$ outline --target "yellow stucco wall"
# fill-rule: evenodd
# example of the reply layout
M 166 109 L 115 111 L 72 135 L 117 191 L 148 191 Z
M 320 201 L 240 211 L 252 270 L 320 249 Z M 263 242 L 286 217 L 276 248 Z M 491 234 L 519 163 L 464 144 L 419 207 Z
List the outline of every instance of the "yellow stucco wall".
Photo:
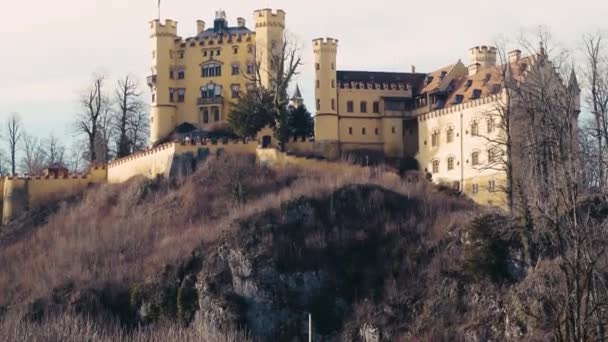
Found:
M 160 145 L 153 149 L 134 154 L 130 156 L 111 162 L 108 166 L 108 183 L 114 184 L 124 182 L 133 177 L 138 176 L 144 176 L 152 179 L 158 175 L 168 174 L 170 170 L 175 151 L 176 143 L 168 143 Z
M 191 27 L 196 29 L 191 38 L 182 39 L 178 34 L 176 21 L 168 20 L 162 23 L 158 20 L 150 21 L 151 54 L 152 58 L 151 69 L 152 78 L 149 82 L 153 96 L 151 111 L 151 142 L 154 143 L 168 134 L 177 126 L 186 122 L 201 128 L 208 129 L 215 125 L 226 122 L 232 105 L 237 99 L 233 94 L 232 86 L 238 86 L 240 95 L 244 94 L 253 83 L 252 79 L 255 73 L 252 68 L 259 60 L 261 72 L 261 82 L 264 86 L 269 87 L 272 70 L 269 64 L 272 55 L 280 51 L 283 43 L 283 36 L 285 25 L 285 12 L 281 10 L 273 11 L 269 9 L 254 11 L 253 22 L 249 27 L 253 32 L 240 35 L 233 34 L 229 36 L 217 34 L 210 38 L 199 39 L 196 35 L 205 28 L 201 21 Z M 213 98 L 199 102 L 202 87 L 208 87 L 211 83 L 216 87 L 221 86 L 221 97 Z M 221 76 L 203 77 L 201 67 L 214 63 L 221 65 Z M 182 88 L 185 96 L 183 102 L 179 101 L 175 91 L 173 101 L 170 98 L 170 88 L 179 92 Z M 179 76 L 179 70 L 185 72 L 182 80 Z M 228 26 L 233 27 L 238 24 L 229 22 Z M 243 19 L 239 19 L 242 25 L 247 26 Z M 238 66 L 238 70 L 233 70 L 233 66 Z M 208 123 L 203 119 L 208 117 Z M 214 114 L 217 110 L 219 117 Z

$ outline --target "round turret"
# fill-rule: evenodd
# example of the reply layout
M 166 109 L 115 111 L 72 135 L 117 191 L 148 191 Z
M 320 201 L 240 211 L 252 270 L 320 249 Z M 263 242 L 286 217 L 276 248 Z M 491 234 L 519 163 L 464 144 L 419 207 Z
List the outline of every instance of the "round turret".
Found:
M 278 10 L 274 12 L 270 9 L 263 9 L 254 11 L 254 19 L 256 35 L 256 53 L 260 64 L 261 82 L 262 86 L 266 88 L 270 88 L 273 77 L 274 68 L 272 64 L 273 56 L 279 56 L 282 52 L 284 40 L 285 19 L 286 13 L 282 10 Z
M 320 38 L 313 40 L 313 48 L 315 64 L 315 108 L 316 112 L 315 119 L 315 138 L 320 141 L 335 141 L 339 140 L 338 127 L 337 94 L 337 79 L 336 62 L 337 56 L 338 40 L 331 38 Z
M 177 22 L 167 19 L 164 24 L 157 20 L 153 20 L 150 25 L 151 29 L 152 57 L 151 75 L 148 78 L 148 85 L 150 86 L 152 94 L 152 100 L 150 124 L 150 142 L 153 144 L 159 140 L 167 136 L 174 128 L 176 120 L 176 107 L 170 100 L 170 89 L 173 88 L 173 81 L 170 77 L 170 70 L 173 64 L 173 58 L 172 54 L 175 49 L 175 41 L 177 38 Z

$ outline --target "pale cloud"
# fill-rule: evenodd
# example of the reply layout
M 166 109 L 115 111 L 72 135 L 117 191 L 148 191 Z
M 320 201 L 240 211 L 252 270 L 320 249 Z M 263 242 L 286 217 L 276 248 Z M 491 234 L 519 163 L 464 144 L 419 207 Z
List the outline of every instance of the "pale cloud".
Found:
M 250 25 L 254 9 L 268 7 L 285 9 L 288 29 L 301 40 L 303 59 L 306 63 L 298 80 L 308 104 L 312 103 L 313 92 L 311 39 L 328 36 L 340 39 L 338 69 L 350 69 L 408 71 L 413 63 L 419 71 L 428 71 L 459 60 L 468 63 L 468 48 L 482 44 L 491 44 L 499 34 L 513 34 L 521 29 L 545 25 L 550 28 L 557 40 L 575 49 L 582 33 L 608 29 L 605 19 L 608 15 L 608 1 L 590 0 L 569 1 L 561 0 L 515 0 L 505 1 L 471 0 L 453 1 L 449 0 L 425 1 L 381 0 L 374 1 L 316 0 L 299 1 L 291 0 L 225 0 L 220 3 L 233 23 L 238 16 L 245 17 Z M 46 130 L 65 132 L 77 107 L 78 94 L 87 84 L 92 73 L 104 69 L 115 78 L 126 73 L 136 74 L 142 82 L 149 72 L 149 40 L 148 21 L 156 16 L 156 0 L 66 0 L 44 1 L 5 1 L 0 31 L 0 120 L 13 111 L 21 113 L 37 135 L 47 135 Z M 194 34 L 197 18 L 212 23 L 215 7 L 209 2 L 197 0 L 162 0 L 162 17 L 179 21 L 179 34 L 186 37 Z

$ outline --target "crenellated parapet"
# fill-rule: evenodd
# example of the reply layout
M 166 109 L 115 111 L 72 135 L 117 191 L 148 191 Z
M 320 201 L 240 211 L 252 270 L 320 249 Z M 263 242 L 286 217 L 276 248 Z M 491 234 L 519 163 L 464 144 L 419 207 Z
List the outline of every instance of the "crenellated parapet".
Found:
M 256 28 L 271 27 L 278 27 L 284 29 L 285 27 L 285 21 L 286 13 L 280 9 L 275 12 L 271 9 L 267 8 L 266 9 L 262 9 L 254 11 L 255 26 Z
M 249 33 L 237 34 L 222 34 L 208 35 L 200 37 L 191 37 L 184 39 L 177 37 L 174 42 L 181 48 L 194 47 L 207 47 L 220 46 L 229 44 L 231 45 L 239 43 L 248 42 L 255 42 L 255 32 L 247 32 Z
M 177 37 L 177 22 L 170 19 L 166 19 L 164 23 L 157 19 L 151 21 L 150 24 L 151 34 L 150 38 L 159 37 Z
M 332 38 L 327 37 L 329 38 L 318 38 L 313 40 L 313 52 L 316 53 L 337 53 L 338 44 L 339 40 Z

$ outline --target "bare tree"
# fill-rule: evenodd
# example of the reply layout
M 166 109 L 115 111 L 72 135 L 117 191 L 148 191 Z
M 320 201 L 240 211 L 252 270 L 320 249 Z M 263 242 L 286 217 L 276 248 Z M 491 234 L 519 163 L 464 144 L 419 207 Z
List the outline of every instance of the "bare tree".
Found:
M 45 153 L 40 143 L 40 141 L 37 137 L 28 134 L 24 131 L 22 138 L 22 146 L 23 156 L 21 162 L 21 168 L 23 172 L 30 176 L 40 175 L 46 165 Z
M 86 158 L 85 158 L 87 150 L 85 146 L 86 146 L 86 142 L 80 141 L 75 141 L 68 152 L 67 157 L 67 166 L 71 173 L 75 174 L 79 174 L 83 172 L 86 166 Z
M 286 34 L 281 45 L 271 51 L 269 56 L 264 56 L 256 55 L 256 61 L 254 65 L 253 74 L 244 76 L 249 80 L 254 83 L 257 89 L 258 99 L 261 103 L 264 99 L 264 93 L 269 92 L 273 97 L 272 105 L 273 111 L 275 135 L 279 142 L 279 147 L 283 150 L 285 142 L 289 139 L 288 119 L 289 113 L 288 109 L 289 101 L 289 97 L 287 92 L 293 78 L 299 74 L 299 69 L 302 65 L 300 50 L 295 41 Z M 263 69 L 261 61 L 262 58 L 268 58 L 269 64 L 269 69 Z M 263 79 L 268 79 L 270 84 L 266 85 L 263 84 Z M 269 88 L 265 90 L 265 85 Z
M 105 93 L 104 83 L 105 77 L 102 75 L 94 77 L 93 84 L 85 91 L 80 100 L 80 111 L 75 122 L 76 134 L 83 135 L 87 138 L 88 146 L 88 152 L 87 156 L 90 162 L 104 162 L 107 158 L 107 144 L 109 132 L 108 121 L 110 110 L 110 102 Z
M 144 106 L 139 89 L 138 83 L 131 77 L 127 75 L 122 79 L 118 81 L 115 97 L 116 110 L 113 114 L 112 123 L 116 133 L 116 157 L 120 158 L 128 155 L 135 151 L 137 145 L 141 145 L 141 135 L 144 127 L 142 120 Z
M 586 94 L 586 101 L 593 118 L 593 123 L 586 131 L 592 138 L 596 145 L 594 156 L 596 159 L 596 173 L 595 186 L 601 190 L 604 190 L 606 186 L 606 166 L 605 157 L 607 152 L 608 140 L 608 56 L 606 53 L 604 40 L 602 34 L 584 35 L 585 59 L 584 74 L 586 83 L 588 87 Z
M 21 120 L 19 116 L 14 112 L 9 118 L 7 124 L 7 133 L 9 153 L 10 155 L 11 172 L 13 175 L 16 174 L 16 157 L 18 146 L 23 134 L 21 124 Z
M 131 152 L 140 151 L 146 149 L 148 145 L 149 135 L 149 114 L 145 111 L 141 110 L 131 116 L 128 125 L 128 134 L 129 140 L 131 144 Z
M 64 167 L 66 165 L 65 158 L 65 148 L 60 141 L 55 135 L 51 134 L 48 138 L 43 141 L 44 145 L 43 150 L 45 157 L 45 164 Z

